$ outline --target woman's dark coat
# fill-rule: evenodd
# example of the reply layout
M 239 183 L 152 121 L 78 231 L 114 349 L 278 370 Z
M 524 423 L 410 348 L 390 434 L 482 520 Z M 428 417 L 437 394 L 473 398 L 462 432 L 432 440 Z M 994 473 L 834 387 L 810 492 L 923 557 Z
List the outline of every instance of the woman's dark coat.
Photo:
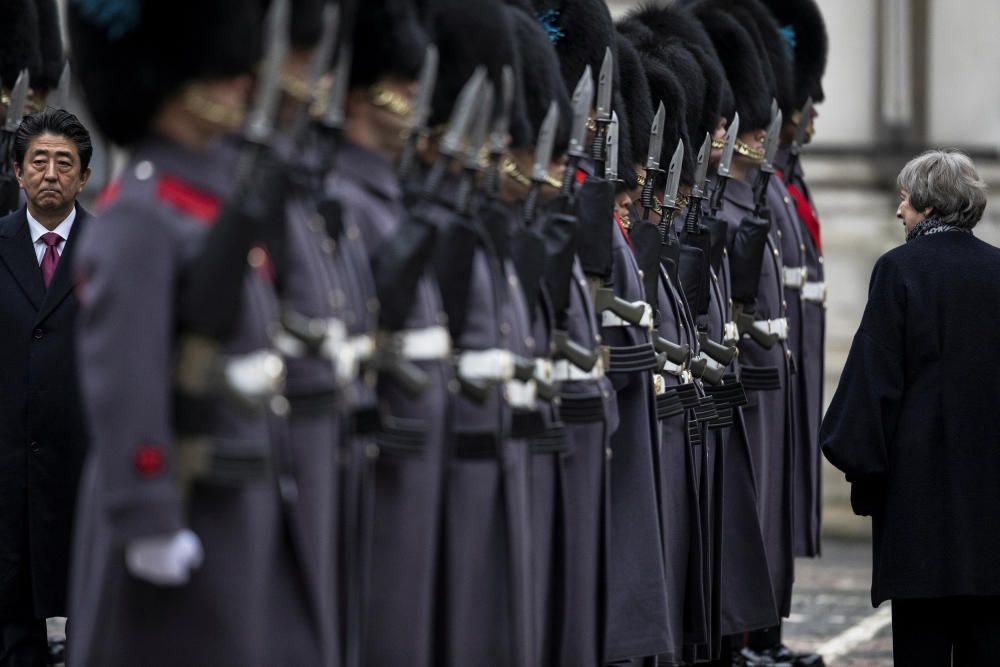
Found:
M 1000 397 L 1000 358 L 996 346 L 1000 318 L 1000 250 L 963 232 L 949 231 L 920 237 L 883 255 L 876 264 L 871 279 L 868 305 L 820 433 L 825 456 L 848 476 L 855 513 L 873 516 L 873 604 L 889 599 L 1000 594 L 1000 570 L 995 566 L 1000 547 L 1000 438 L 996 418 Z

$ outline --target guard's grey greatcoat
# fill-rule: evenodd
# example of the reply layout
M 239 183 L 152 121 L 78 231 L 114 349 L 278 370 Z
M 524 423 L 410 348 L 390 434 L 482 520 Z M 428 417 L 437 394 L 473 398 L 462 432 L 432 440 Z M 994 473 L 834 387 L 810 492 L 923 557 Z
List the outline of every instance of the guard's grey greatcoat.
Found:
M 852 481 L 852 504 L 856 513 L 873 517 L 873 571 L 872 602 L 876 605 L 887 599 L 965 596 L 995 596 L 1000 594 L 1000 573 L 995 564 L 1000 548 L 1000 532 L 995 528 L 1000 510 L 1000 450 L 997 446 L 996 411 L 1000 398 L 995 340 L 1000 323 L 1000 309 L 983 305 L 1000 303 L 1000 250 L 968 233 L 945 231 L 916 238 L 882 256 L 873 268 L 868 303 L 820 434 L 824 455 Z
M 529 450 L 523 440 L 510 439 L 510 415 L 503 403 L 501 388 L 495 385 L 481 402 L 460 392 L 451 394 L 448 429 L 452 444 L 446 464 L 443 506 L 442 600 L 441 661 L 445 664 L 505 665 L 531 664 L 530 559 L 528 505 Z M 480 238 L 473 251 L 464 327 L 452 337 L 457 354 L 464 350 L 510 349 L 512 328 L 502 292 L 506 279 L 478 221 L 473 221 Z M 426 213 L 439 223 L 439 234 L 446 234 L 450 225 L 459 224 L 455 212 L 445 205 L 425 202 Z
M 417 396 L 407 393 L 396 381 L 384 374 L 380 377 L 377 392 L 383 432 L 376 436 L 378 455 L 372 480 L 370 518 L 372 527 L 364 619 L 364 663 L 429 665 L 433 662 L 435 571 L 437 566 L 442 473 L 446 420 L 447 388 L 446 359 L 415 362 L 428 375 L 429 385 Z M 345 227 L 357 229 L 369 262 L 403 222 L 402 192 L 393 167 L 381 156 L 348 141 L 338 151 L 336 173 L 327 192 L 341 202 Z M 440 301 L 434 280 L 427 274 L 420 280 L 406 325 L 407 330 L 425 329 L 443 324 Z
M 721 534 L 718 545 L 719 611 L 719 635 L 732 635 L 778 624 L 778 616 L 770 580 L 760 521 L 757 511 L 757 490 L 751 451 L 741 405 L 741 389 L 736 389 L 736 395 L 726 402 L 732 413 L 732 425 L 727 428 L 710 428 L 706 439 L 714 440 L 717 452 L 722 452 L 715 465 L 721 469 L 721 490 L 714 496 L 721 505 Z M 728 255 L 724 251 L 718 272 L 710 270 L 709 307 L 707 321 L 709 339 L 721 344 L 725 338 L 724 327 L 731 321 Z M 739 358 L 730 367 L 725 384 L 738 383 Z M 675 217 L 675 226 L 682 226 L 683 215 Z M 717 411 L 722 410 L 724 417 L 725 407 L 716 405 Z
M 692 443 L 688 430 L 693 418 L 686 404 L 693 397 L 697 401 L 698 391 L 687 374 L 683 379 L 676 373 L 658 371 L 654 383 L 657 425 L 656 454 L 656 480 L 665 577 L 665 596 L 668 611 L 666 628 L 671 646 L 663 658 L 674 661 L 682 657 L 686 645 L 705 641 L 708 628 L 705 604 L 712 584 L 706 577 L 710 563 L 705 549 L 706 539 L 700 505 L 703 442 Z M 694 351 L 696 344 L 686 303 L 661 266 L 656 295 L 647 295 L 657 314 L 656 334 L 672 343 L 689 345 Z M 634 212 L 632 225 L 653 224 L 639 221 L 639 214 Z
M 656 482 L 658 433 L 652 382 L 655 357 L 648 330 L 635 326 L 603 326 L 602 339 L 610 349 L 609 375 L 617 393 L 619 426 L 611 437 L 610 524 L 610 555 L 608 563 L 608 596 L 606 660 L 663 655 L 670 656 L 676 647 L 668 633 L 668 608 Z M 631 302 L 646 300 L 637 264 L 624 229 L 609 210 L 607 223 L 614 226 L 612 240 L 613 262 L 612 283 L 615 295 Z M 624 356 L 628 358 L 626 363 L 618 363 Z
M 314 617 L 304 591 L 307 581 L 290 537 L 289 507 L 283 503 L 277 479 L 270 475 L 236 485 L 194 484 L 186 508 L 181 502 L 173 475 L 176 463 L 174 415 L 171 410 L 176 284 L 233 184 L 234 165 L 222 149 L 196 153 L 162 138 L 149 138 L 136 146 L 120 180 L 113 186 L 100 219 L 82 236 L 77 259 L 82 284 L 79 347 L 80 377 L 93 442 L 81 485 L 71 596 L 70 660 L 73 665 L 155 664 L 318 664 L 322 662 Z M 185 586 L 159 587 L 134 578 L 125 568 L 124 548 L 133 538 L 171 534 L 186 527 L 194 531 L 204 544 L 205 561 Z M 251 413 L 216 399 L 213 418 L 201 427 L 222 448 L 266 447 L 277 457 L 286 458 L 288 441 L 282 422 L 263 413 Z M 277 306 L 272 288 L 258 271 L 247 273 L 241 319 L 225 352 L 245 353 L 269 347 L 269 331 Z M 294 480 L 285 478 L 283 488 L 294 489 Z
M 776 176 L 769 181 L 768 202 L 774 227 L 774 234 L 781 248 L 784 276 L 785 297 L 789 324 L 789 349 L 792 353 L 793 366 L 792 385 L 796 433 L 794 459 L 793 497 L 794 501 L 793 536 L 796 556 L 813 556 L 819 553 L 821 459 L 818 443 L 817 423 L 810 416 L 807 398 L 815 394 L 815 387 L 808 386 L 806 368 L 815 365 L 813 357 L 824 354 L 821 348 L 806 348 L 803 336 L 805 330 L 804 311 L 807 306 L 803 298 L 805 284 L 808 276 L 806 244 L 807 231 L 797 214 L 795 204 L 781 179 Z
M 793 442 L 789 404 L 789 373 L 787 341 L 781 340 L 769 350 L 745 336 L 740 342 L 740 365 L 741 379 L 748 394 L 749 404 L 742 409 L 753 459 L 757 491 L 758 509 L 775 599 L 780 614 L 786 617 L 790 610 L 794 563 L 791 539 L 792 503 L 791 495 Z M 764 320 L 784 317 L 781 257 L 773 236 L 769 235 L 758 288 L 755 319 Z M 719 216 L 728 223 L 731 237 L 743 217 L 753 213 L 753 194 L 751 184 L 732 178 L 726 190 Z M 766 373 L 771 377 L 751 383 L 751 376 Z
M 788 171 L 789 157 L 787 146 L 781 146 L 775 163 L 783 170 L 779 174 L 786 185 L 802 226 L 801 233 L 804 246 L 807 288 L 807 293 L 803 294 L 801 339 L 804 352 L 799 371 L 800 403 L 802 407 L 802 414 L 799 420 L 801 437 L 815 443 L 823 411 L 823 403 L 826 318 L 825 294 L 826 290 L 824 262 L 820 234 L 820 221 L 800 163 L 796 167 L 793 174 Z M 817 458 L 809 500 L 811 509 L 806 537 L 812 540 L 796 547 L 806 547 L 801 553 L 812 556 L 820 554 L 819 536 L 821 528 L 822 477 L 820 464 Z M 819 445 L 813 444 L 813 452 Z
M 30 234 L 25 206 L 0 220 L 0 370 L 0 472 L 0 618 L 0 622 L 65 615 L 71 534 L 77 487 L 86 449 L 86 435 L 77 387 L 74 327 L 78 304 L 73 292 L 74 255 L 79 234 L 90 222 L 87 212 L 77 204 L 75 221 L 49 288 L 45 288 Z
M 611 435 L 619 426 L 616 397 L 610 378 L 603 376 L 591 380 L 569 381 L 561 384 L 559 414 L 567 431 L 568 450 L 561 460 L 559 481 L 561 486 L 565 553 L 560 581 L 562 593 L 560 601 L 562 611 L 560 665 L 604 665 L 603 610 L 608 531 L 607 514 L 608 453 Z M 595 349 L 601 344 L 594 312 L 586 280 L 576 259 L 570 290 L 567 327 L 570 337 L 588 349 Z
M 341 650 L 338 614 L 337 548 L 340 501 L 339 464 L 343 418 L 337 398 L 334 370 L 330 360 L 316 356 L 286 359 L 286 394 L 290 401 L 289 428 L 292 462 L 298 482 L 294 508 L 293 533 L 303 546 L 309 584 L 308 591 L 319 618 L 320 635 L 324 650 L 324 664 L 340 665 Z M 321 185 L 318 172 L 298 171 L 290 189 L 287 206 L 288 267 L 284 285 L 284 305 L 298 314 L 315 319 L 339 318 L 343 313 L 330 297 L 341 287 L 329 257 L 322 249 L 326 238 L 324 230 L 315 224 L 315 195 Z

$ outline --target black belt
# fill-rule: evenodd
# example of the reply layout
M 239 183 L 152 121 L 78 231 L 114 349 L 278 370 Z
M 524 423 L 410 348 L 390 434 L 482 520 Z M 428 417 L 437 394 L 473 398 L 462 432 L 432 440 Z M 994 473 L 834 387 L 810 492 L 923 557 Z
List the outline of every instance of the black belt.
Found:
M 778 367 L 757 367 L 742 365 L 740 371 L 740 377 L 743 387 L 748 391 L 773 391 L 782 389 L 781 380 L 781 376 Z
M 613 346 L 608 348 L 609 356 L 608 373 L 637 373 L 655 370 L 658 366 L 654 346 L 650 343 L 643 343 L 635 346 Z
M 349 422 L 350 432 L 356 435 L 374 435 L 383 430 L 382 419 L 377 407 L 373 406 L 364 406 L 356 409 L 351 413 Z
M 656 396 L 656 411 L 658 420 L 663 420 L 672 418 L 684 414 L 685 408 L 677 392 L 677 387 L 668 387 L 663 393 Z
M 496 434 L 491 432 L 482 432 L 480 433 L 456 433 L 454 439 L 454 458 L 467 460 L 492 459 L 499 459 L 500 449 L 500 442 Z
M 692 409 L 698 406 L 700 402 L 700 397 L 698 394 L 697 390 L 693 384 L 682 384 L 675 387 L 678 397 L 685 409 Z
M 555 454 L 566 452 L 569 446 L 565 428 L 561 426 L 555 426 L 544 430 L 542 433 L 533 436 L 528 439 L 529 450 L 532 455 Z
M 545 431 L 546 429 L 546 423 L 540 411 L 536 410 L 514 410 L 511 422 L 511 438 L 524 439 L 533 437 Z
M 693 416 L 695 420 L 702 423 L 706 423 L 717 417 L 717 412 L 715 403 L 711 397 L 706 396 L 699 399 L 698 405 L 693 408 Z
M 701 427 L 701 423 L 694 419 L 689 419 L 687 423 L 687 434 L 688 444 L 691 446 L 699 446 L 703 443 Z
M 600 395 L 594 396 L 582 396 L 563 393 L 560 398 L 559 414 L 562 421 L 566 423 L 590 423 L 605 421 L 605 411 L 603 399 Z
M 178 457 L 176 464 L 179 477 L 186 481 L 222 485 L 238 485 L 257 482 L 267 479 L 273 475 L 273 464 L 271 446 L 269 442 L 263 441 L 228 442 L 224 444 L 219 440 L 209 437 L 181 437 L 177 439 Z
M 427 440 L 427 429 L 422 420 L 416 420 L 390 417 L 386 417 L 382 422 L 382 428 L 375 434 L 375 442 L 383 453 L 404 457 L 422 457 L 425 452 L 425 447 Z

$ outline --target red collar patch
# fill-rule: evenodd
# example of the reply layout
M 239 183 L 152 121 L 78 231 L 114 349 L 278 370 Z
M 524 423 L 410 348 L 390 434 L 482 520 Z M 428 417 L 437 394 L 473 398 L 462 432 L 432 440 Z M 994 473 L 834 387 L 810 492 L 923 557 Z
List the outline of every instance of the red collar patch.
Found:
M 211 225 L 217 219 L 221 206 L 221 200 L 214 195 L 203 191 L 177 177 L 168 174 L 159 178 L 156 188 L 156 197 L 181 212 L 207 225 Z
M 797 214 L 806 227 L 816 247 L 818 253 L 822 255 L 822 250 L 820 224 L 817 213 L 810 203 L 808 199 L 799 187 L 785 179 L 782 170 L 778 169 L 776 171 L 779 176 L 785 183 L 788 192 L 795 202 Z
M 121 189 L 121 179 L 115 179 L 107 184 L 99 194 L 95 201 L 95 209 L 98 213 L 105 208 L 113 203 L 117 199 Z

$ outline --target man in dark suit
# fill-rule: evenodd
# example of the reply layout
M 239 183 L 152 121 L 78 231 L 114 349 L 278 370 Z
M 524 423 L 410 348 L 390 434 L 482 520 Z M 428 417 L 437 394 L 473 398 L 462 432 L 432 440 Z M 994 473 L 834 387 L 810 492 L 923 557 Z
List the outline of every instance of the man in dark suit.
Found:
M 47 650 L 45 618 L 66 615 L 66 592 L 71 530 L 77 484 L 86 446 L 77 390 L 73 328 L 78 305 L 73 292 L 73 244 L 89 215 L 75 200 L 89 179 L 92 145 L 88 130 L 68 111 L 51 109 L 25 117 L 17 130 L 14 148 L 15 174 L 28 203 L 0 220 L 0 461 L 0 667 L 46 665 Z

